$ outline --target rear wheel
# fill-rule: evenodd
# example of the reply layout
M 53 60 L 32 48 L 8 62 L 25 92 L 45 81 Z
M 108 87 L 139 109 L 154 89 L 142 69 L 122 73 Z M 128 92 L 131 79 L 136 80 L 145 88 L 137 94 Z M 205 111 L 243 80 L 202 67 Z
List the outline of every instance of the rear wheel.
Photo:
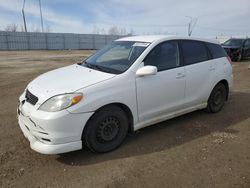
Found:
M 215 113 L 220 111 L 223 107 L 226 100 L 227 94 L 227 90 L 224 84 L 220 83 L 216 85 L 212 91 L 208 100 L 208 102 L 207 106 L 205 110 L 208 112 Z
M 109 107 L 105 107 L 100 110 L 96 112 L 87 124 L 84 133 L 84 139 L 86 144 L 89 149 L 95 152 L 108 152 L 113 150 L 120 146 L 127 134 L 128 130 L 128 120 L 126 115 L 122 109 L 116 106 L 107 106 Z

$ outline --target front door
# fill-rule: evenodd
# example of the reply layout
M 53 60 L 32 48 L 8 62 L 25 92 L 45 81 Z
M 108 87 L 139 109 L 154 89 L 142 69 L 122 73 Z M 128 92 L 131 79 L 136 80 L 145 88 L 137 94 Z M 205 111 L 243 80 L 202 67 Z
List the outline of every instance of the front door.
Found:
M 136 77 L 137 95 L 137 99 L 139 122 L 147 121 L 153 118 L 156 118 L 178 110 L 180 109 L 185 97 L 185 83 L 186 77 L 185 68 L 180 66 L 179 50 L 178 43 L 174 41 L 170 41 L 159 44 L 155 47 L 147 56 L 144 61 L 144 66 L 150 65 L 155 66 L 158 68 L 157 74 L 143 77 Z
M 242 57 L 245 58 L 250 58 L 250 39 L 246 40 L 244 44 L 243 49 Z

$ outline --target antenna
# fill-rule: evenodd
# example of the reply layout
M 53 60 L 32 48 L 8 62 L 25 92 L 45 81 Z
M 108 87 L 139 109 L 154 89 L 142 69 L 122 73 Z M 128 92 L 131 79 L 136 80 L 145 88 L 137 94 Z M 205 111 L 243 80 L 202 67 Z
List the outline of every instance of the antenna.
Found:
M 22 12 L 23 20 L 24 24 L 25 32 L 27 32 L 26 22 L 24 9 L 25 7 L 25 0 L 23 2 Z
M 41 0 L 39 0 L 39 4 L 40 12 L 41 24 L 42 32 L 44 32 L 43 23 L 42 11 L 41 6 Z

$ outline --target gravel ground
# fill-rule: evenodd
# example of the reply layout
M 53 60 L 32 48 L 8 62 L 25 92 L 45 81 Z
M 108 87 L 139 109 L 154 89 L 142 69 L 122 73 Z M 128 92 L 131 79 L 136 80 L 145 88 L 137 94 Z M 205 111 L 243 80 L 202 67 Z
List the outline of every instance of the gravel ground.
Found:
M 250 187 L 250 72 L 248 68 L 250 61 L 234 63 L 234 87 L 229 99 L 222 111 L 216 114 L 209 114 L 202 111 L 195 112 L 157 124 L 139 131 L 128 137 L 123 145 L 115 151 L 104 154 L 94 154 L 87 150 L 78 151 L 60 155 L 47 156 L 34 152 L 29 148 L 29 144 L 21 132 L 16 119 L 16 107 L 18 98 L 25 87 L 33 78 L 42 73 L 56 68 L 79 62 L 81 58 L 92 53 L 94 51 L 27 51 L 25 52 L 0 52 L 0 170 L 0 187 L 172 187 Z

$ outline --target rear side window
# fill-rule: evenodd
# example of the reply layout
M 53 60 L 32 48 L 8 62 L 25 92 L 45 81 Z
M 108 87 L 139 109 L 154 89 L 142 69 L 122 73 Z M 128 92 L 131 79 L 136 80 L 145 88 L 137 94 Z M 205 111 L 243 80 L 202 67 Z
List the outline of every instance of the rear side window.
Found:
M 250 40 L 246 40 L 245 44 L 244 45 L 245 48 L 250 48 Z
M 217 44 L 207 43 L 207 45 L 211 54 L 213 58 L 214 59 L 224 57 L 228 56 L 227 55 L 225 51 L 221 46 Z
M 189 65 L 209 60 L 208 53 L 207 49 L 204 43 L 203 42 L 187 40 L 182 40 L 184 41 L 181 41 L 182 50 L 182 54 L 183 60 L 185 65 Z

